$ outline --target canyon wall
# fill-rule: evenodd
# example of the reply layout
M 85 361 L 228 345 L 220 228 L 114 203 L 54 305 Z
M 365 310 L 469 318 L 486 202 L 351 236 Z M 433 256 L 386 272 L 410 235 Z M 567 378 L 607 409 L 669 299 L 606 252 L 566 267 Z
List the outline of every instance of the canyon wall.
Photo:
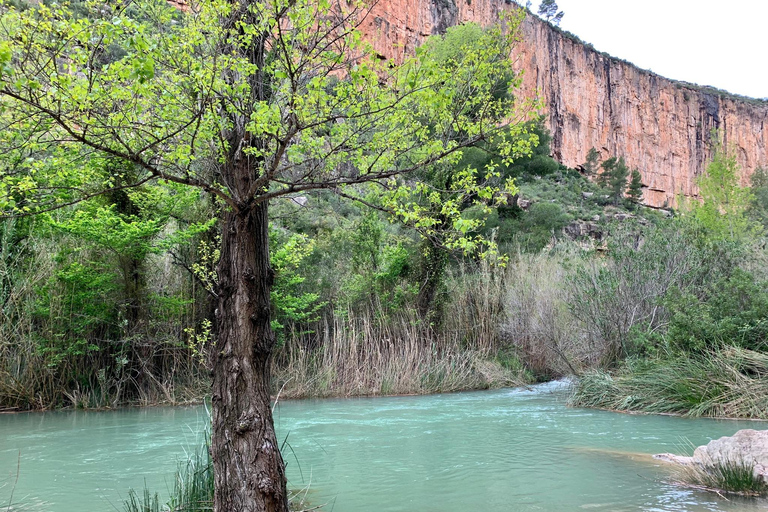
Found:
M 742 170 L 741 184 L 748 185 L 748 176 L 758 167 L 768 167 L 768 133 L 764 130 L 768 115 L 768 102 L 733 96 L 723 92 L 670 80 L 603 54 L 529 14 L 522 25 L 522 39 L 513 53 L 516 68 L 523 72 L 523 95 L 540 95 L 545 105 L 545 116 L 553 137 L 551 147 L 554 158 L 570 167 L 580 167 L 591 147 L 598 149 L 603 159 L 613 156 L 624 156 L 629 166 L 641 172 L 644 188 L 643 200 L 648 206 L 661 207 L 674 204 L 676 195 L 696 196 L 695 180 L 711 157 L 710 131 L 714 128 L 721 130 L 726 143 L 734 150 Z M 497 21 L 501 11 L 516 8 L 508 0 L 379 0 L 361 27 L 380 57 L 399 62 L 428 36 L 444 32 L 449 27 L 468 20 L 486 25 Z

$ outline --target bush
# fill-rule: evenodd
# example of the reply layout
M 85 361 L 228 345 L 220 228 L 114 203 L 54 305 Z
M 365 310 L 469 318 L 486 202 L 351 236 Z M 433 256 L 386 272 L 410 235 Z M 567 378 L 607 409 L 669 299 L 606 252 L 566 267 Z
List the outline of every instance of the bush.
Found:
M 627 356 L 642 354 L 655 347 L 644 346 L 647 339 L 636 333 L 654 333 L 664 328 L 669 316 L 660 303 L 670 290 L 693 290 L 702 284 L 715 269 L 707 259 L 705 252 L 697 248 L 688 235 L 671 221 L 649 230 L 636 226 L 623 227 L 615 233 L 609 245 L 608 257 L 604 259 L 591 258 L 586 265 L 576 271 L 571 279 L 572 295 L 568 301 L 573 315 L 581 321 L 595 345 L 604 347 L 604 364 L 612 364 Z
M 683 294 L 674 291 L 664 302 L 671 315 L 668 337 L 670 345 L 681 351 L 699 352 L 714 347 L 726 345 L 734 345 L 753 350 L 766 350 L 768 346 L 768 283 L 756 281 L 753 275 L 740 269 L 735 269 L 731 275 L 717 280 L 707 289 L 708 295 L 702 298 L 691 293 Z

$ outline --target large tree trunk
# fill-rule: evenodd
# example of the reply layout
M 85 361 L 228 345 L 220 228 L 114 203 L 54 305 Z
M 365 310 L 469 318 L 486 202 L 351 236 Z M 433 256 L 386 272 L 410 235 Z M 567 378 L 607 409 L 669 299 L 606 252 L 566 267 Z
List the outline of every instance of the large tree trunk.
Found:
M 212 403 L 213 418 L 212 449 L 215 477 L 215 512 L 286 512 L 288 508 L 285 472 L 274 429 L 270 403 L 270 367 L 274 338 L 270 325 L 270 290 L 274 276 L 269 261 L 267 202 L 240 211 L 224 213 L 221 250 L 218 272 L 218 339 L 212 354 L 214 369 Z

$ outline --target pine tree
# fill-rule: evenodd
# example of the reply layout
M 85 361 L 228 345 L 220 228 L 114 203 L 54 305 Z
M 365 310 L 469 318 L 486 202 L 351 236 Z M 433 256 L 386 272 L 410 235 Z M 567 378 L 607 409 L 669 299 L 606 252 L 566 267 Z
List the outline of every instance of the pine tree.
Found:
M 587 177 L 591 177 L 595 175 L 600 165 L 599 159 L 600 155 L 598 151 L 593 147 L 589 151 L 587 155 L 586 160 L 582 165 L 584 172 Z
M 558 7 L 555 0 L 542 0 L 539 7 L 538 12 L 539 16 L 540 16 L 548 21 L 558 25 L 562 19 L 564 15 L 563 11 L 558 11 Z
M 627 191 L 627 195 L 630 201 L 635 204 L 639 204 L 642 199 L 642 178 L 640 173 L 637 169 L 633 169 L 631 173 L 631 180 Z
M 611 198 L 614 205 L 618 205 L 627 187 L 627 179 L 629 176 L 629 170 L 623 158 L 612 157 L 602 163 L 603 172 L 598 176 L 597 181 L 600 185 L 608 189 Z

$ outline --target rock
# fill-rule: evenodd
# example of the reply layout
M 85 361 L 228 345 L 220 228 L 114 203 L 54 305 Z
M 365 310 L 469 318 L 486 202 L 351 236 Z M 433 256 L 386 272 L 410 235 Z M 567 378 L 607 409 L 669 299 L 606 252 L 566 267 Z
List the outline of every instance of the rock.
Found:
M 573 239 L 588 237 L 597 240 L 602 240 L 605 234 L 601 226 L 593 223 L 581 221 L 574 221 L 565 227 L 563 230 L 566 235 Z
M 586 199 L 590 198 L 595 194 L 592 192 L 582 192 L 582 198 Z
M 692 457 L 680 456 L 668 453 L 653 455 L 658 460 L 674 464 L 689 465 L 696 464 L 706 466 L 711 466 L 716 464 L 731 463 L 753 466 L 755 476 L 761 477 L 768 485 L 768 430 L 759 430 L 746 429 L 740 430 L 730 437 L 724 437 L 711 441 L 706 445 L 697 447 Z
M 592 217 L 592 221 L 594 222 L 596 222 L 600 221 L 600 215 L 595 215 Z
M 614 219 L 621 222 L 630 219 L 634 218 L 634 216 L 630 214 L 622 213 L 618 213 L 614 215 Z
M 522 70 L 522 93 L 531 99 L 540 90 L 547 127 L 552 134 L 551 151 L 556 160 L 572 168 L 582 165 L 590 148 L 597 148 L 602 159 L 621 154 L 629 167 L 638 169 L 646 186 L 643 203 L 656 207 L 675 204 L 677 194 L 691 196 L 697 193 L 695 178 L 709 162 L 711 146 L 708 142 L 711 128 L 724 130 L 724 137 L 732 147 L 742 170 L 741 183 L 746 186 L 750 174 L 758 167 L 768 165 L 768 131 L 763 128 L 768 115 L 768 103 L 735 96 L 686 83 L 673 81 L 602 53 L 530 14 L 521 24 L 522 40 L 512 53 L 516 69 Z M 490 0 L 457 1 L 449 0 L 383 0 L 372 4 L 371 12 L 361 19 L 360 29 L 377 54 L 396 64 L 402 63 L 431 34 L 444 32 L 448 25 L 471 22 L 487 25 L 497 22 L 501 11 L 514 9 L 513 3 Z
M 669 453 L 653 454 L 653 458 L 660 461 L 687 466 L 694 463 L 693 457 L 681 456 Z
M 531 204 L 531 202 L 530 200 L 522 199 L 518 199 L 518 201 L 517 203 L 520 208 L 524 210 L 528 208 Z

